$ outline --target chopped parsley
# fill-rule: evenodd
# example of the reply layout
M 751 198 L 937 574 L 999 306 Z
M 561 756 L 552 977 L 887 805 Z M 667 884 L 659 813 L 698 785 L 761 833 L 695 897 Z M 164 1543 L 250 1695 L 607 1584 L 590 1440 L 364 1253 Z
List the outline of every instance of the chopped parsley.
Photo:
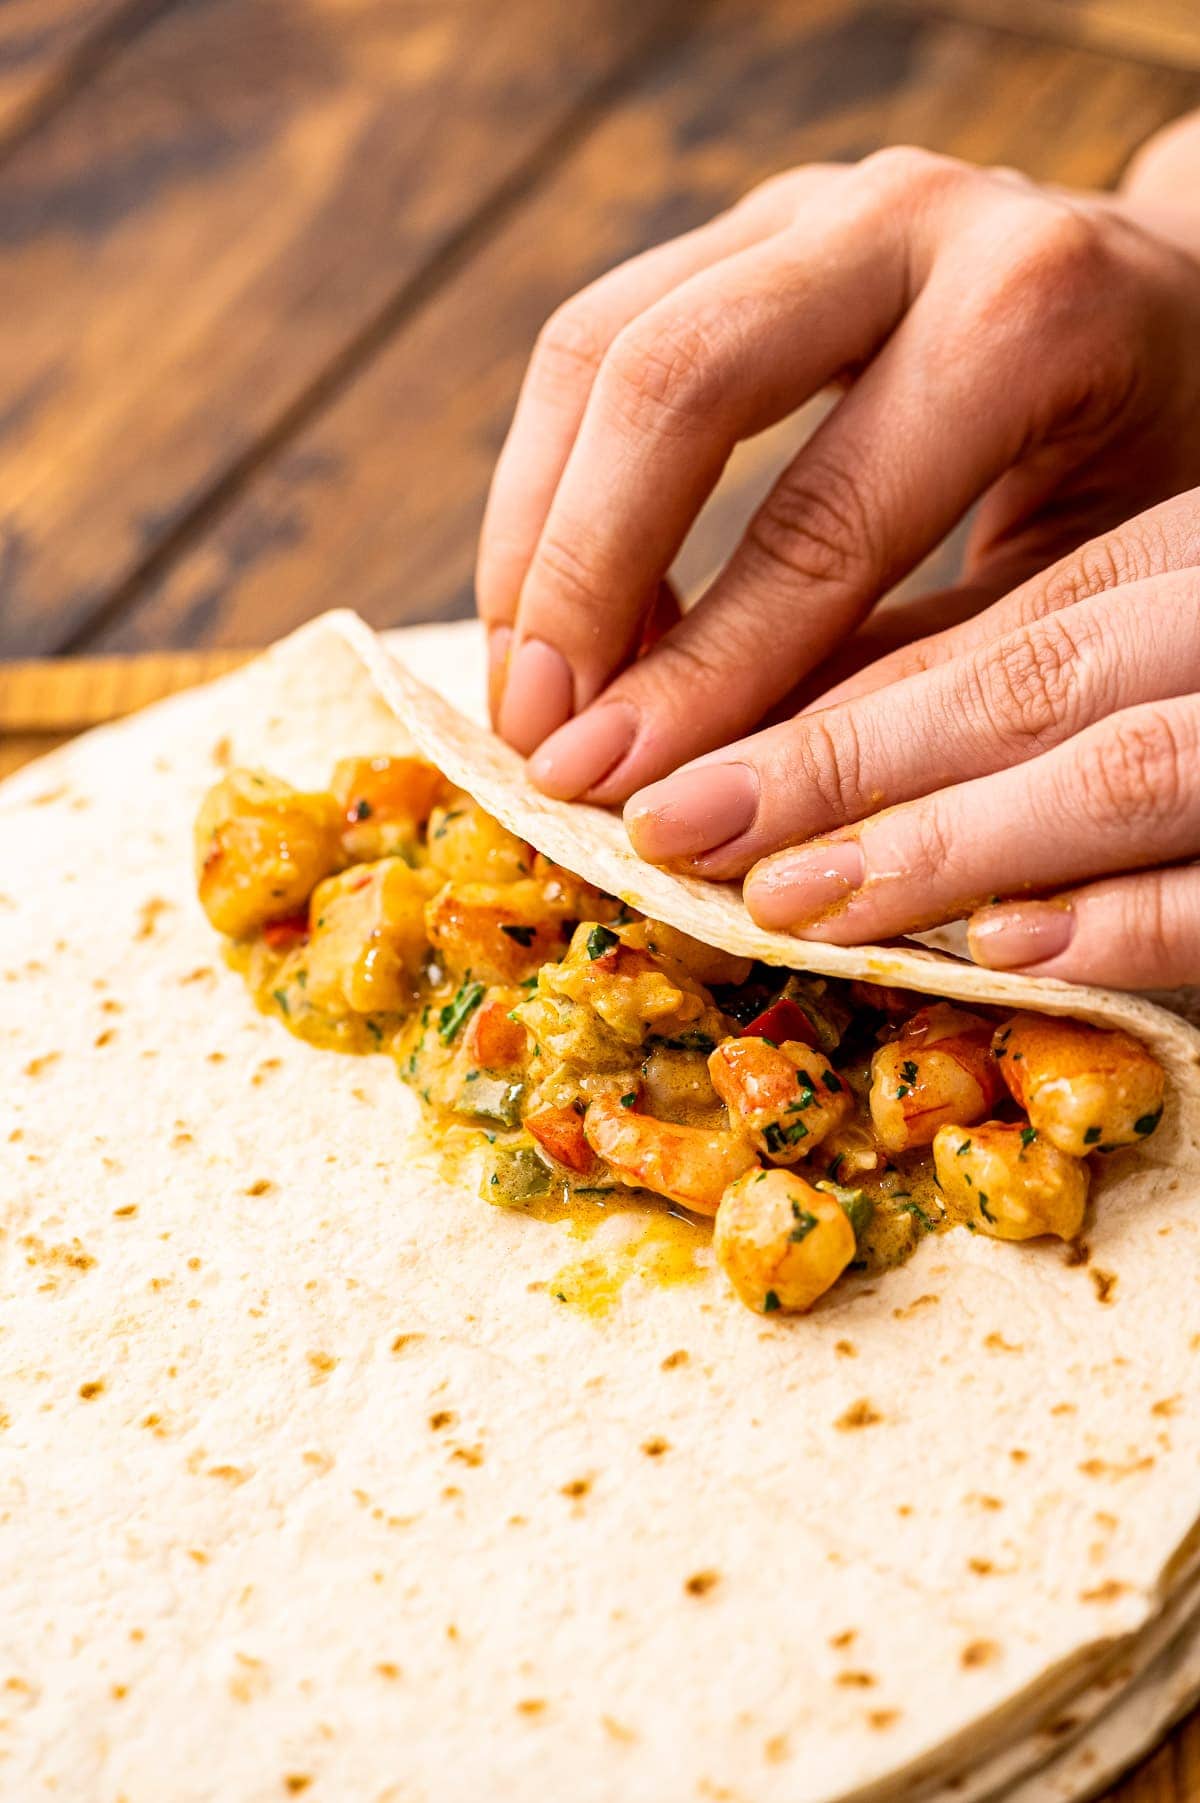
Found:
M 897 1208 L 897 1212 L 908 1214 L 918 1222 L 922 1230 L 927 1233 L 934 1231 L 937 1222 L 915 1201 L 911 1200 L 899 1201 Z
M 272 993 L 274 999 L 285 1017 L 290 1017 L 290 1004 L 285 990 L 281 988 L 277 988 Z
M 995 1224 L 996 1218 L 990 1209 L 989 1204 L 989 1196 L 981 1190 L 978 1192 L 979 1200 L 980 1212 L 987 1221 Z
M 620 943 L 618 935 L 603 925 L 596 925 L 589 934 L 586 943 L 587 952 L 590 960 L 597 960 Z
M 797 1202 L 793 1201 L 791 1206 L 796 1225 L 790 1231 L 789 1238 L 791 1242 L 800 1243 L 819 1225 L 818 1218 L 808 1210 L 801 1207 Z
M 918 1066 L 914 1060 L 905 1060 L 901 1066 L 901 1075 L 907 1084 L 912 1085 L 917 1082 L 919 1075 Z
M 768 1152 L 777 1156 L 809 1136 L 809 1130 L 803 1121 L 797 1120 L 785 1126 L 778 1122 L 769 1123 L 765 1128 L 763 1136 Z
M 956 1156 L 963 1156 L 971 1149 L 972 1143 L 971 1139 L 967 1138 L 957 1147 Z
M 620 1104 L 623 1108 L 632 1109 L 635 1105 L 637 1100 L 637 1096 L 636 1092 L 630 1092 L 620 1097 Z
M 465 810 L 459 809 L 446 812 L 432 836 L 439 839 L 444 836 L 450 822 L 462 816 Z
M 352 819 L 357 822 L 361 822 L 370 818 L 373 812 L 371 804 L 363 797 L 356 803 L 352 813 Z
M 1161 1106 L 1157 1111 L 1143 1115 L 1134 1122 L 1134 1132 L 1140 1137 L 1145 1137 L 1154 1131 L 1161 1119 L 1163 1111 Z
M 507 924 L 501 924 L 500 931 L 521 946 L 527 948 L 532 944 L 536 931 L 535 927 L 529 925 Z
M 844 1087 L 843 1082 L 836 1072 L 831 1071 L 824 1073 L 822 1081 L 825 1087 L 832 1093 L 840 1093 Z
M 482 982 L 477 980 L 464 982 L 453 999 L 439 1011 L 438 1034 L 443 1044 L 449 1045 L 454 1039 L 482 1001 L 486 989 Z
M 653 1042 L 667 1049 L 684 1050 L 694 1050 L 709 1053 L 716 1049 L 716 1042 L 709 1036 L 696 1030 L 691 1030 L 672 1037 L 653 1037 Z
M 765 1295 L 763 1305 L 763 1312 L 766 1313 L 776 1312 L 782 1307 L 777 1293 L 773 1290 L 768 1290 Z
M 1102 1136 L 1102 1128 L 1099 1126 L 1090 1126 L 1085 1131 L 1083 1138 L 1084 1145 L 1094 1145 L 1098 1143 Z
M 829 1164 L 827 1174 L 830 1179 L 836 1181 L 840 1173 L 842 1165 L 844 1161 L 844 1154 L 838 1153 Z
M 819 1181 L 815 1187 L 822 1192 L 832 1195 L 842 1209 L 850 1224 L 857 1244 L 872 1220 L 875 1206 L 873 1200 L 861 1189 L 845 1187 L 829 1181 Z
M 1037 1130 L 1031 1126 L 1026 1126 L 1021 1131 L 1020 1137 L 1022 1147 L 1026 1148 L 1036 1141 L 1037 1137 Z

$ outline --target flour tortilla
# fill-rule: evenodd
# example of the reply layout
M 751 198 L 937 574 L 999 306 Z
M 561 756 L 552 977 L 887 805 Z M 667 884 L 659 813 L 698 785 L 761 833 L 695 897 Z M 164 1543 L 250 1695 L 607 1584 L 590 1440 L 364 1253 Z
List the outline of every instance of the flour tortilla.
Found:
M 0 1250 L 0 1547 L 4 1786 L 13 1796 L 146 1799 L 541 1799 L 822 1803 L 859 1793 L 917 1799 L 1023 1745 L 1031 1768 L 1053 1751 L 1043 1732 L 1071 1698 L 1086 1714 L 1153 1658 L 1163 1608 L 1191 1594 L 1189 1534 L 1200 1511 L 1200 1239 L 1195 1218 L 1198 1040 L 1180 1021 L 1131 999 L 994 978 L 923 951 L 836 952 L 756 933 L 735 901 L 638 866 L 604 816 L 557 808 L 521 788 L 518 768 L 419 692 L 356 621 L 327 615 L 242 672 L 75 743 L 0 787 Z M 562 1269 L 644 1233 L 644 1216 L 615 1217 L 594 1241 L 487 1205 L 442 1175 L 421 1138 L 415 1104 L 387 1060 L 314 1051 L 253 1010 L 193 899 L 189 831 L 198 800 L 229 757 L 318 785 L 340 754 L 404 749 L 411 733 L 455 779 L 552 855 L 652 913 L 733 950 L 958 996 L 1019 1002 L 1130 1026 L 1165 1059 L 1173 1084 L 1165 1135 L 1113 1162 L 1099 1186 L 1089 1268 L 1069 1266 L 1061 1248 L 942 1235 L 886 1279 L 843 1286 L 806 1319 L 764 1322 L 734 1303 L 718 1271 L 667 1289 L 631 1276 L 609 1314 L 593 1320 L 554 1300 Z M 476 641 L 466 628 L 406 636 L 406 661 L 465 703 L 474 693 Z M 1105 1306 L 1091 1271 L 1117 1277 Z

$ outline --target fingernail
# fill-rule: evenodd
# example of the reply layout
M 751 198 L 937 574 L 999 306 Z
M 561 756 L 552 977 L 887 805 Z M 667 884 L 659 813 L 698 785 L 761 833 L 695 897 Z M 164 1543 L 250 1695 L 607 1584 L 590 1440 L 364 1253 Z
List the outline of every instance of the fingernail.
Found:
M 768 929 L 797 931 L 813 925 L 843 903 L 863 884 L 866 863 L 857 840 L 849 839 L 810 846 L 774 856 L 756 867 L 748 876 L 744 890 L 745 900 L 756 921 Z
M 526 639 L 509 659 L 508 675 L 500 710 L 499 731 L 522 755 L 528 755 L 571 716 L 573 702 L 573 680 L 571 671 L 563 655 L 552 646 L 538 639 Z
M 739 763 L 702 765 L 681 771 L 638 792 L 625 807 L 625 823 L 636 852 L 650 862 L 660 862 L 710 851 L 747 831 L 755 818 L 759 800 L 759 779 L 753 767 Z
M 625 756 L 632 744 L 638 728 L 638 712 L 630 703 L 615 701 L 590 709 L 554 732 L 530 760 L 529 769 L 532 780 L 549 796 L 566 800 L 575 799 L 600 782 Z
M 1010 969 L 1039 964 L 1057 956 L 1067 949 L 1074 933 L 1075 917 L 1069 904 L 1053 902 L 1027 902 L 1017 905 L 1002 905 L 982 910 L 968 924 L 968 941 L 971 954 L 977 963 L 993 969 Z
M 512 629 L 506 626 L 497 626 L 490 630 L 487 637 L 487 675 L 489 711 L 493 720 L 498 719 L 506 681 L 509 654 L 512 640 Z

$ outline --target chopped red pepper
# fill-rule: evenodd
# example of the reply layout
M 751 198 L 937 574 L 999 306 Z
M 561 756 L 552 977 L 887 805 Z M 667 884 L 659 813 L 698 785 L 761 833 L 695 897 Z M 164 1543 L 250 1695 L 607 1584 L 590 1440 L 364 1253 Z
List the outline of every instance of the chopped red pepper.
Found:
M 308 912 L 306 908 L 266 923 L 262 930 L 264 943 L 273 951 L 289 951 L 309 938 Z
M 764 1037 L 779 1045 L 787 1041 L 798 1041 L 810 1046 L 816 1046 L 817 1038 L 812 1022 L 801 1006 L 789 998 L 781 998 L 740 1030 L 740 1037 Z
M 571 1107 L 544 1109 L 525 1118 L 524 1124 L 531 1134 L 557 1162 L 577 1173 L 592 1173 L 595 1169 L 597 1161 L 585 1138 L 583 1118 Z
M 474 1057 L 482 1068 L 493 1070 L 510 1069 L 521 1063 L 527 1048 L 527 1034 L 524 1026 L 510 1018 L 507 1003 L 491 1001 L 479 1008 L 472 1023 L 470 1041 Z

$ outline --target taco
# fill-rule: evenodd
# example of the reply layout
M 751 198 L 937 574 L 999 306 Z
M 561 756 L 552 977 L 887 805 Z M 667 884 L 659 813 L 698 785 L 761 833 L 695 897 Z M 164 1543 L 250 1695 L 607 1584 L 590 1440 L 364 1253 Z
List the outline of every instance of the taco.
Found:
M 5 1297 L 0 1396 L 13 1794 L 374 1797 L 789 1798 L 995 1794 L 1061 1754 L 1191 1622 L 1200 1443 L 1197 1034 L 1141 1000 L 991 975 L 919 947 L 807 948 L 752 927 L 736 895 L 638 865 L 609 817 L 536 797 L 507 751 L 416 679 L 421 671 L 465 702 L 478 646 L 465 627 L 404 635 L 402 669 L 357 621 L 329 615 L 235 676 L 66 748 L 0 789 Z M 695 1192 L 622 1162 L 625 1129 L 644 1121 L 731 1137 L 747 1162 L 720 1187 L 782 1191 L 786 1261 L 832 1237 L 851 1254 L 816 1295 L 720 1264 Z M 756 1114 L 712 1067 L 790 1068 L 780 1109 Z M 956 1085 L 951 1116 L 889 1153 L 870 1101 L 877 1077 L 883 1133 L 909 1133 L 939 1083 Z M 968 1147 L 969 1197 L 935 1177 L 991 1124 L 1004 1188 Z M 1035 1196 L 1020 1167 L 1049 1146 L 1071 1176 Z M 1016 1197 L 1031 1223 L 1061 1232 L 1003 1244 Z M 546 1044 L 557 1095 L 531 1081 L 532 1045 Z M 200 879 L 220 937 L 194 897 L 193 826 L 199 816 Z M 1038 1082 L 1005 1076 L 1010 1047 L 1033 1069 Z

